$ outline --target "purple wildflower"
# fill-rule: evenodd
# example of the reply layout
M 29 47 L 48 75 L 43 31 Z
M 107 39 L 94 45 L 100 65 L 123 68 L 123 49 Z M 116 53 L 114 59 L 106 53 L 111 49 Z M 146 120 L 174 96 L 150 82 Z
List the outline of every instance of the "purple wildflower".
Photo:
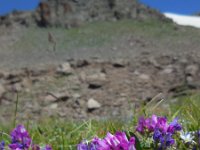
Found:
M 162 132 L 166 132 L 167 131 L 169 124 L 168 126 L 167 119 L 164 117 L 158 117 L 158 122 L 157 120 L 156 128 L 159 128 Z
M 115 135 L 118 140 L 120 143 L 121 144 L 117 147 L 121 147 L 120 148 L 125 150 L 127 149 L 128 150 L 134 150 L 135 148 L 135 138 L 131 137 L 129 141 L 125 133 L 123 132 L 117 132 Z
M 115 136 L 108 132 L 104 140 L 106 141 L 109 146 L 113 149 L 116 149 L 117 147 L 120 143 L 120 142 Z
M 162 132 L 158 129 L 156 129 L 153 135 L 153 138 L 156 143 L 160 143 L 161 145 L 159 146 L 163 148 L 164 149 L 165 149 L 170 146 L 174 144 L 175 142 L 175 141 L 172 137 L 173 134 L 171 133 L 164 133 Z
M 0 143 L 0 150 L 5 150 L 5 143 L 6 142 L 2 141 Z
M 158 117 L 156 115 L 152 115 L 152 117 L 147 120 L 150 120 L 146 122 L 149 122 L 147 125 L 149 131 L 153 132 L 155 128 L 158 121 Z
M 154 141 L 158 142 L 161 141 L 162 135 L 162 131 L 161 133 L 159 129 L 155 129 L 153 136 Z
M 153 115 L 152 114 L 152 118 L 143 119 L 145 118 L 143 117 L 142 116 L 139 120 L 139 122 L 136 128 L 136 130 L 142 134 L 147 131 L 148 132 L 153 132 L 155 127 L 156 127 L 157 121 L 157 116 Z
M 24 150 L 28 150 L 31 144 L 31 139 L 28 133 L 23 125 L 18 125 L 11 133 L 11 144 L 9 144 L 9 148 L 12 150 L 18 150 L 22 149 Z
M 175 142 L 175 141 L 172 137 L 173 134 L 169 133 L 167 133 L 166 135 L 165 133 L 163 140 L 161 142 L 164 147 L 168 147 L 174 144 Z
M 162 130 L 163 131 L 167 131 L 168 126 L 167 121 L 168 120 L 164 117 L 157 117 L 156 115 L 152 115 L 152 116 L 153 117 L 149 118 L 144 119 L 142 116 L 139 120 L 139 122 L 136 128 L 136 130 L 142 134 L 144 134 L 145 131 L 150 133 L 153 132 L 154 132 L 155 128 L 158 128 Z
M 173 133 L 176 131 L 178 131 L 182 130 L 182 128 L 180 124 L 178 122 L 178 118 L 176 118 L 169 124 L 168 131 L 168 132 Z
M 136 132 L 137 130 L 138 132 L 143 134 L 145 131 L 146 125 L 145 120 L 142 116 L 139 120 L 138 124 L 136 128 Z
M 99 138 L 95 138 L 90 142 L 92 143 L 89 143 L 86 141 L 81 142 L 77 147 L 77 150 L 99 150 L 104 149 L 105 150 L 109 150 L 109 146 L 100 139 Z
M 197 135 L 200 140 L 200 129 L 198 132 L 197 130 Z
M 178 119 L 176 118 L 170 123 L 168 125 L 167 118 L 165 117 L 159 117 L 155 115 L 152 115 L 152 117 L 144 119 L 143 117 L 139 119 L 139 122 L 136 128 L 136 130 L 142 134 L 148 133 L 145 135 L 149 135 L 149 136 L 153 135 L 153 140 L 154 138 L 155 144 L 161 145 L 159 146 L 163 147 L 160 149 L 165 149 L 170 146 L 174 144 L 175 142 L 174 138 L 173 140 L 173 135 L 178 131 L 182 130 L 182 128 L 180 124 L 178 123 Z
M 129 138 L 131 139 L 129 140 L 124 132 L 118 132 L 114 135 L 108 132 L 105 138 L 103 139 L 98 138 L 94 138 L 91 142 L 87 144 L 87 142 L 82 142 L 78 145 L 77 149 L 80 150 L 136 150 L 135 147 L 135 138 L 133 137 Z
M 82 141 L 79 145 L 78 143 L 77 150 L 89 150 L 89 146 L 85 140 L 83 143 Z
M 178 120 L 176 117 L 169 125 L 167 122 L 167 118 L 163 117 L 157 117 L 156 115 L 152 115 L 152 116 L 153 117 L 149 118 L 144 119 L 142 116 L 139 120 L 139 122 L 136 128 L 137 131 L 143 134 L 144 134 L 145 131 L 150 133 L 153 132 L 154 132 L 155 128 L 156 128 L 163 132 L 167 132 L 174 133 L 176 131 L 180 131 L 182 128 L 180 124 L 179 125 Z
M 103 140 L 99 138 L 94 138 L 91 143 L 90 145 L 90 149 L 93 150 L 99 150 L 97 149 L 102 150 L 109 150 L 110 148 L 110 147 L 104 139 Z
M 118 150 L 135 150 L 135 138 L 133 137 L 131 137 L 129 141 L 125 133 L 123 132 L 118 132 L 114 135 L 113 135 L 109 133 L 107 133 L 107 135 L 104 140 L 105 140 L 110 147 L 111 149 Z
M 197 135 L 200 139 L 200 130 L 198 132 L 197 130 Z

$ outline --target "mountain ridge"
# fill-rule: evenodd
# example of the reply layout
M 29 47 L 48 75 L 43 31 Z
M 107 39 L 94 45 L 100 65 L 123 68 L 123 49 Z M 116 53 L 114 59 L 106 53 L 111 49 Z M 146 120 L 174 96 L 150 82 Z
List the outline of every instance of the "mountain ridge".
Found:
M 87 22 L 100 21 L 114 21 L 124 19 L 129 19 L 144 20 L 149 18 L 158 19 L 162 21 L 171 21 L 156 10 L 150 8 L 142 4 L 135 0 L 134 1 L 130 0 L 125 0 L 122 2 L 119 0 L 100 0 L 102 1 L 94 0 L 53 0 L 42 0 L 39 4 L 35 11 L 27 12 L 23 12 L 15 11 L 9 14 L 0 17 L 0 25 L 8 26 L 18 24 L 18 25 L 27 26 L 51 27 L 64 27 L 66 28 L 77 27 Z

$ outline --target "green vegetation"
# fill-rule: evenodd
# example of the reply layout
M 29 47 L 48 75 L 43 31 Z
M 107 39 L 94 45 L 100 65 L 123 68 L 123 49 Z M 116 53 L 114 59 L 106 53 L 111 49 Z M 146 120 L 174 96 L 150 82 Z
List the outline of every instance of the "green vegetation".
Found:
M 31 136 L 33 141 L 41 145 L 47 143 L 52 145 L 53 149 L 57 150 L 68 149 L 76 149 L 77 143 L 84 139 L 91 139 L 95 136 L 104 137 L 108 131 L 114 133 L 117 131 L 127 131 L 134 132 L 136 135 L 135 128 L 136 124 L 140 116 L 150 116 L 153 114 L 166 116 L 170 121 L 177 117 L 178 117 L 183 127 L 184 131 L 196 131 L 200 129 L 200 117 L 199 119 L 200 113 L 200 95 L 196 96 L 186 97 L 178 99 L 176 103 L 170 104 L 171 105 L 166 111 L 162 112 L 158 111 L 159 108 L 164 101 L 158 103 L 153 100 L 139 110 L 135 111 L 134 118 L 131 120 L 126 121 L 114 120 L 100 120 L 98 121 L 92 120 L 76 122 L 65 122 L 55 118 L 50 120 L 47 118 L 43 118 L 45 119 L 38 122 L 38 123 L 27 120 L 25 125 Z M 9 133 L 13 127 L 10 125 L 1 124 L 0 131 L 4 131 L 1 133 Z M 3 139 L 7 142 L 9 141 L 9 137 L 5 134 L 1 134 L 0 141 Z
M 194 28 L 187 27 L 179 28 L 175 24 L 171 23 L 165 23 L 155 20 L 138 21 L 132 20 L 120 20 L 122 21 L 110 22 L 97 22 L 88 24 L 83 26 L 79 28 L 66 29 L 62 28 L 36 28 L 32 27 L 26 29 L 24 33 L 20 38 L 15 44 L 11 46 L 11 49 L 19 50 L 24 51 L 50 51 L 52 50 L 52 43 L 49 43 L 48 38 L 48 33 L 52 34 L 56 42 L 56 50 L 61 52 L 68 51 L 79 48 L 99 48 L 111 45 L 123 37 L 130 36 L 146 38 L 160 42 L 165 41 L 169 38 L 171 42 L 190 38 L 191 42 L 198 39 L 198 34 L 195 34 L 200 31 Z M 176 44 L 175 42 L 171 44 Z

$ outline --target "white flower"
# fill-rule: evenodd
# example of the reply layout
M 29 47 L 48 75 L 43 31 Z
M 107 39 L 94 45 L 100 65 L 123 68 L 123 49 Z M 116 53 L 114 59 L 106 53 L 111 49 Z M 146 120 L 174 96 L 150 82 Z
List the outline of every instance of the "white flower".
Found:
M 180 134 L 181 139 L 184 140 L 185 143 L 192 142 L 190 143 L 195 143 L 194 139 L 193 141 L 194 137 L 191 132 L 185 132 L 181 131 Z

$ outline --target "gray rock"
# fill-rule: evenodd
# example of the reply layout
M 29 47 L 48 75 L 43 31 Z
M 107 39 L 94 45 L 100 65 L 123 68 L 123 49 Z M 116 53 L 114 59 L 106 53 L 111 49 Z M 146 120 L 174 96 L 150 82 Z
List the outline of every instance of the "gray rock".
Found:
M 22 84 L 23 86 L 28 88 L 32 87 L 32 82 L 33 84 L 32 80 L 31 80 L 28 78 L 24 78 L 22 82 Z
M 184 65 L 188 64 L 188 60 L 186 58 L 182 58 L 181 60 L 180 58 L 180 62 L 183 66 Z
M 4 96 L 3 95 L 6 91 L 3 85 L 0 84 L 0 97 Z
M 9 100 L 3 97 L 2 99 L 1 97 L 0 104 L 2 104 L 2 106 L 11 106 L 12 104 L 13 103 Z
M 52 104 L 48 107 L 51 109 L 57 109 L 58 108 L 58 104 L 56 103 Z
M 7 73 L 1 70 L 0 73 L 0 79 L 4 77 L 4 74 Z
M 132 73 L 137 76 L 141 74 L 140 73 L 138 70 L 136 70 Z
M 150 57 L 149 60 L 149 62 L 155 66 L 157 68 L 161 68 L 160 64 L 158 63 L 154 57 Z
M 190 65 L 186 67 L 185 71 L 186 75 L 188 75 L 195 76 L 197 73 L 199 69 L 199 67 L 198 66 L 194 64 L 195 65 Z
M 113 66 L 117 68 L 121 68 L 126 66 L 130 63 L 129 62 L 123 59 L 118 59 L 113 62 Z
M 186 78 L 187 84 L 194 84 L 194 80 L 192 76 L 187 76 Z
M 81 97 L 82 96 L 78 93 L 75 93 L 71 96 L 75 99 L 77 99 Z
M 150 76 L 146 74 L 140 74 L 139 77 L 141 80 L 145 80 L 146 81 L 150 80 Z
M 170 65 L 168 66 L 162 70 L 161 74 L 171 74 L 174 70 L 172 66 Z
M 87 82 L 89 86 L 87 86 L 91 89 L 96 89 L 100 88 L 106 83 L 107 79 L 106 78 L 106 74 L 104 73 L 98 73 L 94 74 L 91 75 L 87 76 L 86 77 L 86 82 Z
M 79 68 L 84 67 L 89 65 L 89 62 L 86 60 L 78 60 L 75 65 L 75 66 Z
M 88 82 L 89 81 L 97 80 L 106 81 L 106 74 L 104 73 L 97 73 L 95 74 L 89 75 L 87 78 Z
M 59 111 L 58 114 L 60 117 L 66 117 L 68 113 L 67 111 Z
M 59 66 L 57 69 L 57 73 L 64 75 L 68 75 L 73 74 L 73 69 L 70 64 L 71 63 L 66 62 L 60 65 Z
M 101 104 L 92 98 L 88 100 L 87 105 L 88 110 L 92 110 L 97 109 L 101 107 Z
M 65 101 L 69 99 L 70 97 L 69 93 L 67 92 L 62 92 L 52 93 L 48 92 L 46 96 L 44 98 L 44 102 L 43 100 L 44 105 L 48 105 L 48 104 L 57 102 L 61 101 Z
M 56 102 L 57 98 L 51 95 L 46 95 L 48 96 L 45 96 L 43 103 L 46 105 L 50 103 Z

